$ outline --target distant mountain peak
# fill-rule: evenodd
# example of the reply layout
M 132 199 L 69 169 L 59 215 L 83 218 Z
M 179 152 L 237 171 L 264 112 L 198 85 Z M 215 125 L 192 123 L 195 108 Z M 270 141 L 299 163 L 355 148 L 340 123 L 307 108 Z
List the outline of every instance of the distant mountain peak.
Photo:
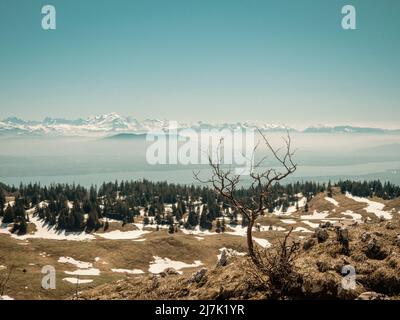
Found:
M 315 126 L 311 126 L 301 131 L 299 131 L 284 124 L 276 124 L 266 123 L 258 124 L 250 122 L 238 122 L 210 123 L 199 120 L 191 123 L 164 120 L 160 119 L 152 119 L 138 120 L 132 117 L 126 117 L 115 112 L 110 113 L 90 116 L 85 119 L 68 120 L 63 118 L 55 118 L 47 117 L 42 121 L 28 121 L 15 117 L 9 117 L 0 122 L 0 134 L 18 135 L 27 134 L 48 134 L 64 136 L 77 136 L 98 135 L 106 136 L 111 134 L 126 133 L 141 134 L 151 132 L 158 132 L 167 130 L 171 127 L 175 129 L 188 129 L 199 130 L 218 129 L 216 130 L 228 129 L 232 130 L 239 129 L 259 129 L 265 132 L 283 132 L 288 131 L 293 132 L 316 133 L 338 133 L 347 134 L 358 133 L 371 134 L 400 133 L 400 130 L 391 130 L 378 128 L 360 127 L 347 125 L 337 126 L 332 126 L 320 124 Z

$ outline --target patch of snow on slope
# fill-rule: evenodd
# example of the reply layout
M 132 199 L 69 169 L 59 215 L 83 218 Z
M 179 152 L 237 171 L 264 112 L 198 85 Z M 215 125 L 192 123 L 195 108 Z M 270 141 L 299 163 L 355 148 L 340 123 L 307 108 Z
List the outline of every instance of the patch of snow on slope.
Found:
M 338 207 L 339 205 L 338 201 L 337 201 L 334 199 L 330 197 L 325 197 L 325 200 L 329 202 L 335 206 Z
M 320 226 L 319 225 L 318 223 L 313 223 L 307 220 L 305 220 L 301 222 L 309 226 L 314 229 Z
M 64 281 L 74 284 L 85 284 L 93 282 L 93 280 L 89 279 L 80 279 L 72 277 L 66 277 L 68 278 L 63 278 L 63 282 Z
M 310 233 L 312 233 L 312 231 L 308 229 L 301 227 L 297 227 L 292 231 L 295 232 Z
M 88 269 L 93 267 L 93 264 L 88 262 L 83 262 L 70 257 L 60 257 L 58 260 L 59 263 L 68 263 L 74 265 L 78 268 L 83 269 Z
M 253 239 L 256 243 L 265 248 L 271 247 L 271 243 L 268 240 L 260 238 L 253 237 Z
M 14 299 L 7 295 L 2 295 L 1 297 L 0 295 L 0 300 L 4 300 L 2 301 L 9 300 L 14 300 Z
M 280 221 L 286 224 L 296 224 L 296 221 L 291 219 L 281 219 Z
M 354 220 L 360 220 L 362 219 L 362 215 L 360 214 L 355 213 L 351 210 L 347 210 L 347 211 L 340 213 L 343 215 L 351 216 Z
M 186 229 L 187 228 L 182 228 L 181 230 L 184 234 L 200 236 L 208 236 L 215 235 L 219 234 L 215 232 L 211 232 L 208 230 L 203 230 L 198 226 L 196 226 L 196 228 L 192 230 Z
M 64 270 L 65 274 L 79 276 L 99 276 L 100 274 L 100 270 L 96 268 L 93 268 L 93 267 L 92 263 L 79 261 L 74 259 L 70 257 L 60 257 L 58 260 L 59 263 L 66 263 L 71 264 L 77 267 L 78 269 L 74 271 L 65 271 Z M 77 278 L 67 278 L 70 279 L 79 279 Z M 80 279 L 84 282 L 86 280 Z M 71 280 L 74 281 L 78 281 L 76 280 Z
M 234 231 L 225 231 L 226 235 L 227 234 L 238 236 L 246 236 L 247 232 L 247 227 L 243 227 L 240 225 L 233 226 L 229 225 L 229 228 L 233 230 Z
M 61 231 L 56 229 L 55 226 L 49 226 L 48 224 L 41 220 L 36 216 L 32 216 L 29 221 L 36 225 L 36 233 L 32 234 L 19 235 L 11 234 L 12 237 L 18 239 L 18 240 L 35 239 L 63 240 L 80 241 L 91 240 L 96 238 L 92 235 L 88 234 L 84 232 L 66 232 L 65 230 Z
M 130 269 L 111 269 L 112 272 L 119 273 L 137 274 L 144 274 L 144 272 L 142 270 L 138 269 L 128 270 Z
M 88 276 L 99 276 L 100 274 L 100 270 L 96 268 L 91 268 L 87 269 L 79 269 L 71 272 L 69 271 L 65 271 L 66 274 L 71 275 Z
M 275 209 L 273 213 L 274 215 L 281 216 L 290 215 L 296 212 L 297 212 L 296 204 L 292 206 L 289 206 L 286 211 L 287 212 L 283 212 L 282 207 L 282 205 L 279 209 Z M 302 197 L 299 201 L 298 199 L 298 207 L 299 209 L 305 207 L 307 201 L 306 197 Z
M 346 193 L 346 197 L 347 197 L 357 202 L 363 203 L 367 203 L 367 207 L 365 209 L 367 212 L 375 214 L 378 218 L 382 217 L 386 219 L 392 219 L 392 214 L 382 209 L 385 207 L 385 204 L 370 200 L 366 198 L 354 196 L 349 193 Z
M 162 258 L 157 256 L 153 256 L 154 260 L 150 263 L 149 270 L 150 273 L 157 274 L 162 272 L 168 268 L 172 268 L 178 271 L 184 268 L 189 268 L 198 267 L 204 264 L 200 260 L 195 260 L 193 264 L 189 264 L 182 262 L 178 261 L 174 261 L 167 258 Z
M 140 238 L 141 236 L 145 234 L 150 233 L 150 231 L 139 230 L 125 231 L 115 230 L 105 233 L 96 233 L 95 235 L 106 239 L 113 240 L 127 240 Z

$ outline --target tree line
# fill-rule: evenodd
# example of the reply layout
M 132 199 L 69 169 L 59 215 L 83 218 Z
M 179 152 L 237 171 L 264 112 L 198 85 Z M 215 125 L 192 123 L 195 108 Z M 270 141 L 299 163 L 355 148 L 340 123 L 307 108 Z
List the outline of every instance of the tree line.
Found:
M 133 223 L 139 215 L 144 215 L 143 224 L 169 225 L 169 232 L 175 232 L 178 224 L 188 229 L 192 229 L 198 226 L 204 229 L 211 229 L 215 220 L 218 231 L 223 231 L 225 227 L 225 218 L 232 224 L 240 223 L 245 227 L 248 221 L 244 218 L 239 221 L 238 214 L 214 191 L 206 186 L 184 185 L 161 182 L 153 182 L 146 180 L 103 183 L 100 187 L 94 186 L 87 188 L 74 184 L 53 184 L 45 187 L 38 184 L 22 184 L 17 187 L 0 184 L 0 214 L 3 223 L 14 223 L 13 231 L 22 234 L 27 233 L 27 224 L 29 217 L 26 210 L 31 210 L 48 224 L 60 230 L 75 232 L 85 231 L 90 232 L 102 228 L 106 230 L 109 226 L 108 219 L 120 220 L 123 224 Z M 276 184 L 272 187 L 266 200 L 269 213 L 279 208 L 284 212 L 291 206 L 296 205 L 300 194 L 309 200 L 319 192 L 331 192 L 332 187 L 330 183 L 302 182 L 298 182 L 283 185 Z M 375 195 L 386 199 L 390 199 L 400 196 L 400 188 L 391 184 L 378 181 L 366 182 L 341 181 L 334 185 L 340 187 L 342 192 L 350 192 L 355 195 L 366 197 Z M 250 201 L 253 190 L 246 188 L 239 188 L 234 195 L 241 199 Z M 14 198 L 13 205 L 7 203 L 6 199 Z

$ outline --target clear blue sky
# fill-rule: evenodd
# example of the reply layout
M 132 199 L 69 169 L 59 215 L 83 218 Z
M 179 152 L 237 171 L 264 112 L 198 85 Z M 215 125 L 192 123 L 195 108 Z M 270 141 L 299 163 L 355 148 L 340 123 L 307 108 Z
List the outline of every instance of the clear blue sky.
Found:
M 190 121 L 257 121 L 287 124 L 297 126 L 321 123 L 334 124 L 352 124 L 400 127 L 400 0 L 347 0 L 273 0 L 82 0 L 0 0 L 0 118 L 12 116 L 39 120 L 46 116 L 74 118 L 113 111 L 140 119 L 155 118 Z M 55 5 L 57 12 L 57 31 L 43 31 L 41 27 L 41 7 L 46 4 Z M 357 31 L 344 31 L 341 27 L 341 7 L 346 4 L 353 4 L 357 10 Z

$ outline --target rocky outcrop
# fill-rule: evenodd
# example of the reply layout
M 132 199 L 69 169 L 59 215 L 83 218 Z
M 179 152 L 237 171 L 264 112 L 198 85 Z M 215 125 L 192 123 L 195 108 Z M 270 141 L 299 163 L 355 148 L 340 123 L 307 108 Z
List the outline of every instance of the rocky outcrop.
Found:
M 208 269 L 203 268 L 189 275 L 159 276 L 150 278 L 145 276 L 134 277 L 126 279 L 123 284 L 119 283 L 109 284 L 83 292 L 80 297 L 84 299 L 243 299 L 346 299 L 373 300 L 400 299 L 400 247 L 395 243 L 399 238 L 400 228 L 388 229 L 384 223 L 371 222 L 354 226 L 321 228 L 313 236 L 303 239 L 295 256 L 293 273 L 296 277 L 288 284 L 284 295 L 276 296 L 276 291 L 271 291 L 270 280 L 267 276 L 261 274 L 256 275 L 254 266 L 248 256 L 240 257 L 232 250 L 227 249 L 222 250 L 218 264 L 215 268 Z M 346 254 L 343 250 L 346 245 L 349 250 Z

